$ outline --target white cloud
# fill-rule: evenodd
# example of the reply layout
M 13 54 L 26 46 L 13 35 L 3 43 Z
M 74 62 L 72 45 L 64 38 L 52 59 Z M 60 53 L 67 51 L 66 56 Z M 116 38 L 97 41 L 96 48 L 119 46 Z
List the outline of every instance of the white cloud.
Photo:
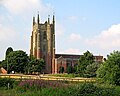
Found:
M 82 21 L 86 21 L 88 19 L 86 17 L 82 17 Z
M 61 23 L 57 22 L 56 23 L 56 27 L 55 31 L 56 29 L 56 34 L 57 38 L 61 37 L 61 35 L 62 37 L 65 31 L 65 28 L 64 27 Z
M 68 19 L 72 21 L 75 21 L 79 18 L 76 16 L 70 16 Z
M 58 52 L 58 53 L 71 54 L 80 54 L 81 53 L 79 49 L 69 48 L 69 49 L 61 51 L 62 52 Z
M 5 49 L 11 46 L 17 50 L 20 49 L 22 49 L 28 52 L 29 50 L 30 39 L 31 29 L 30 31 L 31 27 L 30 25 L 32 23 L 27 21 L 30 21 L 33 15 L 35 15 L 39 10 L 40 16 L 42 13 L 42 18 L 46 17 L 48 14 L 52 14 L 53 12 L 53 7 L 50 3 L 46 4 L 42 2 L 44 0 L 0 0 L 0 8 L 3 7 L 4 11 L 1 15 L 0 13 L 0 59 L 2 60 L 4 58 L 3 54 L 5 53 Z M 28 28 L 29 26 L 29 30 L 26 30 L 26 27 Z M 22 28 L 19 27 L 23 26 L 22 27 Z M 25 25 L 26 23 L 26 26 Z
M 2 24 L 0 24 L 0 61 L 4 59 L 4 57 L 6 49 L 7 48 L 14 45 L 15 43 L 16 41 L 18 45 L 17 39 L 18 40 L 19 40 L 16 30 L 11 26 L 9 24 L 9 27 Z
M 0 41 L 8 41 L 16 37 L 16 33 L 14 29 L 15 28 L 5 26 L 1 24 L 0 25 Z
M 0 16 L 0 23 L 4 21 L 5 21 L 5 17 L 1 15 Z
M 68 49 L 63 51 L 63 53 L 70 54 L 80 54 L 80 50 L 78 49 L 70 48 Z
M 41 15 L 42 12 L 42 14 L 47 13 L 47 14 L 51 11 L 53 11 L 53 7 L 49 4 L 46 4 L 46 5 L 42 3 L 42 0 L 4 0 L 2 3 L 5 8 L 7 8 L 7 10 L 10 10 L 8 11 L 14 14 L 19 14 L 23 15 L 20 13 L 26 13 L 27 14 L 32 13 L 36 13 L 36 11 L 39 11 Z
M 87 39 L 86 42 L 88 45 L 97 46 L 103 49 L 111 49 L 115 50 L 116 48 L 120 48 L 120 24 L 116 24 L 118 25 L 113 25 L 109 28 L 107 30 L 103 31 L 97 36 L 96 36 L 91 39 Z
M 69 40 L 72 41 L 77 41 L 81 39 L 81 38 L 80 34 L 77 34 L 73 33 L 69 36 Z

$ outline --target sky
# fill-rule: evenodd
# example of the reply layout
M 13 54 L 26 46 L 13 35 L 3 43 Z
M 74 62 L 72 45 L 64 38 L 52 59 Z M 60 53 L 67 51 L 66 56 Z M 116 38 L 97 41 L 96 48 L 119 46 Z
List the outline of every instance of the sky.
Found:
M 95 55 L 101 55 L 105 57 L 109 54 L 115 50 L 116 50 L 120 51 L 120 1 L 118 0 L 0 0 L 0 61 L 4 59 L 5 55 L 5 53 L 8 47 L 12 47 L 15 50 L 21 50 L 26 51 L 27 54 L 29 54 L 30 46 L 30 38 L 32 30 L 32 19 L 34 15 L 36 18 L 39 10 L 40 18 L 40 22 L 43 23 L 47 20 L 49 14 L 52 22 L 52 15 L 55 14 L 55 21 L 56 49 L 56 53 L 73 54 L 82 54 L 88 50 Z

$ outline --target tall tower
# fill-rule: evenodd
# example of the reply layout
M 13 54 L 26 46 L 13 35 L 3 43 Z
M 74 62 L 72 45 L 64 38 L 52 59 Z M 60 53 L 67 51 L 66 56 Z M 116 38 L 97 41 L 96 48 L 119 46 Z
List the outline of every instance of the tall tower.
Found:
M 46 21 L 46 22 L 42 24 L 41 22 L 40 24 L 40 19 L 39 14 L 38 12 L 37 21 L 36 23 L 35 18 L 34 16 L 33 19 L 33 28 L 31 38 L 31 44 L 30 55 L 32 55 L 38 59 L 42 59 L 40 58 L 44 59 L 46 66 L 45 64 L 45 69 L 43 69 L 43 72 L 48 73 L 54 73 L 55 71 L 55 18 L 53 14 L 53 19 L 51 24 L 50 22 L 50 18 L 48 15 L 48 21 Z

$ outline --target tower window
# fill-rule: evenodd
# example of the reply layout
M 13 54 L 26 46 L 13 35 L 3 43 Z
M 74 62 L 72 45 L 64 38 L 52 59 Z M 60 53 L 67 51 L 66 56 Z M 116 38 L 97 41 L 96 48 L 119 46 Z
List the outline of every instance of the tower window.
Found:
M 43 46 L 43 50 L 45 53 L 46 49 L 46 46 L 44 44 Z
M 46 31 L 44 31 L 43 36 L 44 41 L 46 38 Z

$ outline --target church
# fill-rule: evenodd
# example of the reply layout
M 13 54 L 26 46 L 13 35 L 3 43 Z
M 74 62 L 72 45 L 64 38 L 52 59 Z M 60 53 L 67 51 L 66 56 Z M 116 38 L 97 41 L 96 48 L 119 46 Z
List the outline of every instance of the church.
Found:
M 33 19 L 33 28 L 31 38 L 31 42 L 30 55 L 33 55 L 35 58 L 40 59 L 40 58 L 44 59 L 45 63 L 46 64 L 44 69 L 43 70 L 44 73 L 55 74 L 59 73 L 60 69 L 60 66 L 63 66 L 64 67 L 64 71 L 65 73 L 68 66 L 73 66 L 73 67 L 77 65 L 78 63 L 78 61 L 81 55 L 64 54 L 55 54 L 55 17 L 53 14 L 52 22 L 50 21 L 50 17 L 48 17 L 48 20 L 43 23 L 40 23 L 40 18 L 38 13 L 37 17 L 37 21 L 34 16 Z M 102 62 L 103 58 L 103 56 L 94 56 L 95 58 L 95 62 Z

